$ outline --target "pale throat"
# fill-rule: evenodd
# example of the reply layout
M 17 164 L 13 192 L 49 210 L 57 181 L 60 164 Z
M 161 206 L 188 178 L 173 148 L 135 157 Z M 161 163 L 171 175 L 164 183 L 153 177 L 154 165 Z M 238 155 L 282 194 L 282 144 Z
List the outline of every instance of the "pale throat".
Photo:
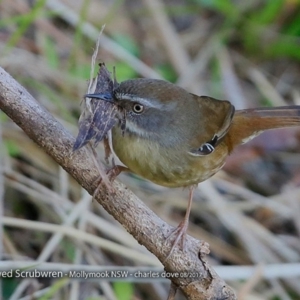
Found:
M 135 123 L 127 119 L 126 120 L 126 124 L 125 135 L 127 130 L 130 133 L 136 134 L 138 136 L 142 138 L 144 138 L 148 139 L 151 134 L 152 133 L 150 133 L 146 131 L 142 128 L 141 128 Z

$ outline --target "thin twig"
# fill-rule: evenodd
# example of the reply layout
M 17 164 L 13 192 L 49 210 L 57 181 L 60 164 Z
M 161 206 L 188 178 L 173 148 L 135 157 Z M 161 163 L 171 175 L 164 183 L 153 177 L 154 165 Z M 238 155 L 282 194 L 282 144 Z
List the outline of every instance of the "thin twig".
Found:
M 165 47 L 171 62 L 178 74 L 180 74 L 185 71 L 185 70 L 189 64 L 189 57 L 186 50 L 185 50 L 177 32 L 168 18 L 165 12 L 165 7 L 162 0 L 143 0 L 150 11 L 154 20 L 153 24 L 157 28 L 156 32 L 160 35 L 161 41 Z

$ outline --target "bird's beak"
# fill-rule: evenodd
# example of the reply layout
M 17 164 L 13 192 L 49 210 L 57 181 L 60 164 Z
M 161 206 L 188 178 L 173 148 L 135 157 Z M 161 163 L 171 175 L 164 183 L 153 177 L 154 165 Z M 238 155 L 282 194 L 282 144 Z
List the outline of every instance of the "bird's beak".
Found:
M 90 98 L 102 100 L 107 102 L 114 103 L 114 101 L 112 93 L 106 92 L 108 93 L 100 93 L 90 94 L 86 94 L 85 97 Z

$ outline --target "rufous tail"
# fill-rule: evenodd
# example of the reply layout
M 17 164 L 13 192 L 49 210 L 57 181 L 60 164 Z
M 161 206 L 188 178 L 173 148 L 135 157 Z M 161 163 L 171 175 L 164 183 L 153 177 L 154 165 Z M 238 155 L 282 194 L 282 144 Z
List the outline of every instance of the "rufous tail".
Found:
M 229 131 L 227 135 L 227 141 L 231 152 L 235 146 L 245 143 L 250 140 L 264 131 L 267 130 L 279 128 L 300 126 L 300 106 L 280 106 L 282 107 L 265 108 L 261 108 L 238 110 L 233 117 L 232 124 Z

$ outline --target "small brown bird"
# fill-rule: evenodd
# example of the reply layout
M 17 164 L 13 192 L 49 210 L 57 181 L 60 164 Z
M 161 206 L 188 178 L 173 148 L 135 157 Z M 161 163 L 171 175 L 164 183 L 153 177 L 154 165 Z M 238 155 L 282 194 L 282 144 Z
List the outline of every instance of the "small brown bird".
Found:
M 209 97 L 191 94 L 182 88 L 165 81 L 150 79 L 135 79 L 125 81 L 115 86 L 111 93 L 97 94 L 89 94 L 85 97 L 100 99 L 109 102 L 117 106 L 119 122 L 112 130 L 112 140 L 113 150 L 120 160 L 131 171 L 159 185 L 169 187 L 190 187 L 190 194 L 187 211 L 184 219 L 170 235 L 175 237 L 170 255 L 181 239 L 183 248 L 185 234 L 187 230 L 193 195 L 194 186 L 212 176 L 224 166 L 226 158 L 236 146 L 247 142 L 266 130 L 300 125 L 300 106 L 287 106 L 271 108 L 261 108 L 238 110 L 228 101 L 217 100 Z

